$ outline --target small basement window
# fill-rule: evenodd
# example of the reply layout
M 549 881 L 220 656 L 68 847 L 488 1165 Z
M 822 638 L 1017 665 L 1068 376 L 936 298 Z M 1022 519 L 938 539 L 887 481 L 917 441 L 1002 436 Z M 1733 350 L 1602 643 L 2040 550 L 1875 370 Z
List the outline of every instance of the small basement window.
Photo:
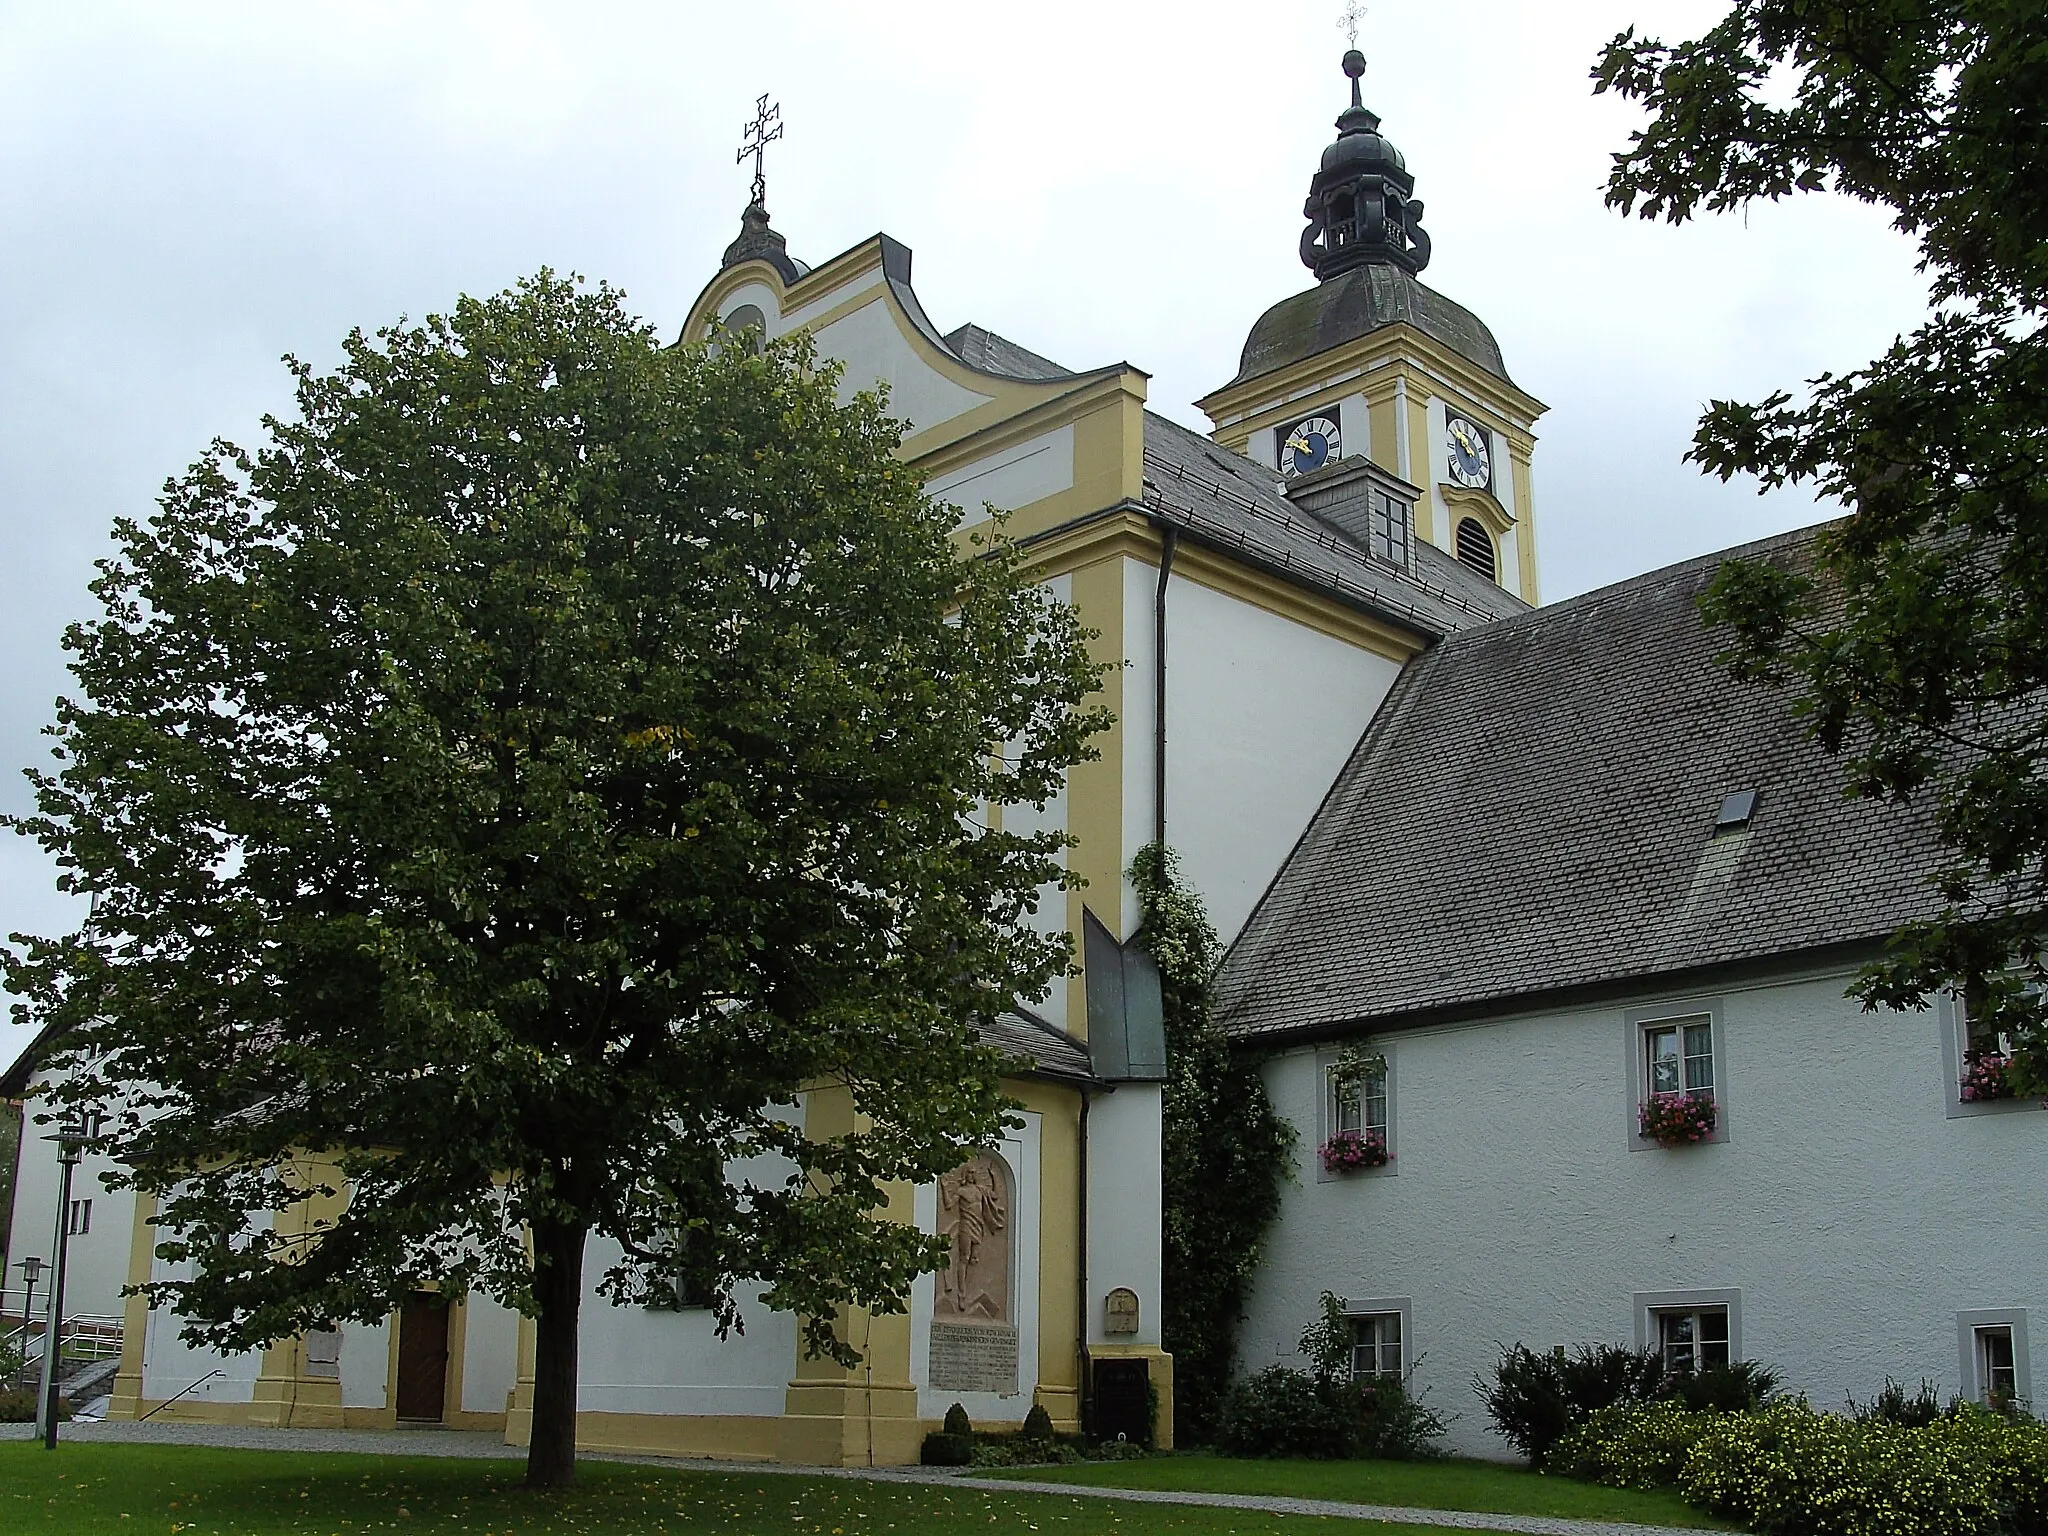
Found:
M 1483 526 L 1475 519 L 1466 518 L 1459 521 L 1455 531 L 1456 558 L 1490 581 L 1498 583 L 1498 570 L 1495 547 L 1492 538 Z

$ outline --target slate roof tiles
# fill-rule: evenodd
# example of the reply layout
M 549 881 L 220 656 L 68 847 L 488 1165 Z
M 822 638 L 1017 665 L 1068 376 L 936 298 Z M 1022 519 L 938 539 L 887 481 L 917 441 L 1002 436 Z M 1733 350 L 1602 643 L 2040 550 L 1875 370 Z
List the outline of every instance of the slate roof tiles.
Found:
M 1781 691 L 1733 682 L 1713 659 L 1726 642 L 1705 628 L 1696 604 L 1723 559 L 1749 553 L 1805 561 L 1816 529 L 1665 569 L 1534 612 L 1452 635 L 1405 669 L 1315 818 L 1227 956 L 1219 976 L 1219 1015 L 1232 1035 L 1255 1039 L 1482 1012 L 1551 993 L 1872 939 L 1939 906 L 1926 878 L 1941 859 L 1927 812 L 1844 798 L 1842 768 L 1808 740 Z M 1760 793 L 1748 830 L 1714 833 L 1722 798 L 1748 788 Z

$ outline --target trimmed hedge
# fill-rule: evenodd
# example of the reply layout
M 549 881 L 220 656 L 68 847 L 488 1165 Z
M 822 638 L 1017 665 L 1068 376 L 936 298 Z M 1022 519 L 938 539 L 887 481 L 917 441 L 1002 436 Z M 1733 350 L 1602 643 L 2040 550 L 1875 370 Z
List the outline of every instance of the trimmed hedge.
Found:
M 1673 1486 L 1689 1501 L 1735 1520 L 1764 1536 L 2048 1536 L 2048 1425 L 2010 1420 L 1966 1405 L 1924 1427 L 1817 1412 L 1797 1398 L 1741 1413 L 1687 1413 L 1671 1404 L 1622 1405 L 1603 1410 L 1558 1442 L 1552 1457 L 1556 1469 L 1618 1487 Z

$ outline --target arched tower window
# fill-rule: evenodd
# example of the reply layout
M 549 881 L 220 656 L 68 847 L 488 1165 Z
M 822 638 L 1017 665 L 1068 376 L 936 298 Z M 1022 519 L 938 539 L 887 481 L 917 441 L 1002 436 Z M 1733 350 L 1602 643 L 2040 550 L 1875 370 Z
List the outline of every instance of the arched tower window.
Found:
M 763 350 L 766 330 L 766 320 L 761 308 L 752 304 L 742 304 L 726 315 L 722 322 L 724 333 L 738 341 L 748 350 L 757 354 Z
M 1455 532 L 1456 558 L 1491 581 L 1499 582 L 1495 547 L 1491 536 L 1479 522 L 1471 518 L 1459 520 Z

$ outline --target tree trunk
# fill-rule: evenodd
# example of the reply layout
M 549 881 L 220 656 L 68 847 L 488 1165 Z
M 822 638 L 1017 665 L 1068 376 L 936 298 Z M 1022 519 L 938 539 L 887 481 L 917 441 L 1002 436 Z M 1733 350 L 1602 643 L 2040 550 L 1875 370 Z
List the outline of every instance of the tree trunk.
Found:
M 533 1232 L 535 1246 L 536 1358 L 526 1487 L 537 1489 L 568 1488 L 575 1478 L 579 1315 L 586 1226 L 536 1222 Z

